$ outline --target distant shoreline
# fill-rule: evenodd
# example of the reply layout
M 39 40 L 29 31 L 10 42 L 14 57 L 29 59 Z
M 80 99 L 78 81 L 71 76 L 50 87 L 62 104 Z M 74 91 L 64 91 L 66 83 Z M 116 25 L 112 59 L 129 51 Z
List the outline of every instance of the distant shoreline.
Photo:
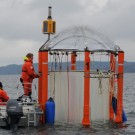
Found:
M 22 65 L 12 64 L 5 66 L 1 66 L 0 69 L 0 75 L 17 75 L 21 74 L 21 69 Z M 135 73 L 135 62 L 129 62 L 125 61 L 124 64 L 124 73 Z M 104 68 L 103 69 L 105 68 L 106 70 L 110 68 L 109 67 L 108 62 L 102 62 L 102 63 L 98 61 L 97 61 L 92 65 L 91 63 L 91 69 L 95 70 L 99 68 L 99 69 L 102 68 L 100 69 Z M 76 65 L 78 66 L 79 70 L 83 69 L 83 61 L 78 61 Z M 34 63 L 34 67 L 36 72 L 38 72 L 38 63 Z M 63 62 L 63 67 L 66 69 L 67 62 Z M 51 63 L 49 63 L 49 68 L 51 67 Z

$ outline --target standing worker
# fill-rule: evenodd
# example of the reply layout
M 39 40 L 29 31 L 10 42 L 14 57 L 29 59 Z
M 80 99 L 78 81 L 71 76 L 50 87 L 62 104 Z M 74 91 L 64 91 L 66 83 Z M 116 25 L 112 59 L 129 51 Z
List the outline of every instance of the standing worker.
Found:
M 10 99 L 9 98 L 7 94 L 3 89 L 3 86 L 1 81 L 0 84 L 0 102 L 6 102 Z
M 23 86 L 24 90 L 24 95 L 29 96 L 33 95 L 32 94 L 32 85 L 33 79 L 38 78 L 39 78 L 41 74 L 37 74 L 34 69 L 33 64 L 33 54 L 32 53 L 28 53 L 24 59 L 24 64 L 22 66 L 22 73 L 20 79 L 21 82 Z

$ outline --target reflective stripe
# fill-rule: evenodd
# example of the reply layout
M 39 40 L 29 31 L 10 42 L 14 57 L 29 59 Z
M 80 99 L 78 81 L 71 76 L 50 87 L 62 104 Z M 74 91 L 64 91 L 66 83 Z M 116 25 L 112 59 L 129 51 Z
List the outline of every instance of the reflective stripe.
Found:
M 125 65 L 121 63 L 119 64 L 118 65 L 118 66 L 122 66 Z
M 41 64 L 48 64 L 48 62 L 44 62 Z
M 22 83 L 25 84 L 33 84 L 31 83 Z

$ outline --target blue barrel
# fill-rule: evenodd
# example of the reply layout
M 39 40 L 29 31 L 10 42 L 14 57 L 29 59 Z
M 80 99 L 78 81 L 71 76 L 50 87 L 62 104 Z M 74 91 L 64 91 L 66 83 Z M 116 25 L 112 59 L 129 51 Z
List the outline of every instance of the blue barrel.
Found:
M 115 114 L 116 116 L 117 108 L 117 99 L 114 97 L 112 97 L 112 106 Z M 125 122 L 127 121 L 127 118 L 125 113 L 123 109 L 122 112 L 122 121 Z
M 127 120 L 126 113 L 125 115 L 124 109 L 122 113 L 122 118 L 123 122 L 126 122 Z
M 112 97 L 112 104 L 113 110 L 116 116 L 117 108 L 117 99 L 114 97 Z
M 48 124 L 54 124 L 55 116 L 55 104 L 53 100 L 54 99 L 50 97 L 48 101 L 46 102 L 45 107 L 45 123 Z

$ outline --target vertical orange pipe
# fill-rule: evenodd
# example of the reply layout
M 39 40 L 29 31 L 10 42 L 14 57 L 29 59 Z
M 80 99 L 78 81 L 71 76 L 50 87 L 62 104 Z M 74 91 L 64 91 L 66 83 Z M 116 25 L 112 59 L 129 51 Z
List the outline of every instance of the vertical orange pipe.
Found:
M 42 51 L 42 81 L 40 82 L 42 82 L 41 86 L 42 84 L 41 88 L 42 86 L 41 93 L 42 93 L 41 98 L 41 102 L 43 103 L 41 103 L 43 111 L 45 108 L 45 104 L 48 99 L 48 51 L 44 51 L 43 53 Z
M 38 100 L 39 104 L 41 104 L 41 100 L 42 90 L 41 92 L 42 88 L 42 76 L 38 78 Z M 38 54 L 38 72 L 41 73 L 42 73 L 42 52 L 39 51 Z
M 109 88 L 111 88 L 109 98 L 109 118 L 110 120 L 114 120 L 114 113 L 112 105 L 112 98 L 114 95 L 113 90 L 112 92 L 112 88 L 114 91 L 114 77 L 113 75 L 110 81 L 112 81 L 110 83 L 111 87 Z M 111 52 L 110 59 L 110 68 L 111 72 L 115 73 L 115 68 L 116 64 L 115 55 L 112 53 Z
M 38 91 L 38 99 L 40 106 L 43 111 L 43 115 L 41 119 L 41 122 L 44 123 L 45 119 L 45 115 L 44 117 L 45 111 L 45 104 L 48 98 L 48 51 L 41 51 L 43 52 L 39 52 L 39 65 L 38 69 L 39 67 L 39 72 L 43 73 L 41 74 L 43 75 L 39 78 L 38 82 L 39 80 Z
M 89 126 L 90 124 L 90 52 L 86 51 L 85 54 L 84 70 L 84 108 L 83 117 L 82 124 L 86 126 Z
M 123 79 L 124 65 L 124 51 L 123 53 L 122 51 L 118 53 L 118 85 L 117 100 L 117 109 L 116 116 L 115 120 L 117 123 L 122 122 L 122 117 L 123 103 Z
M 72 52 L 71 55 L 71 70 L 76 70 L 76 52 Z

